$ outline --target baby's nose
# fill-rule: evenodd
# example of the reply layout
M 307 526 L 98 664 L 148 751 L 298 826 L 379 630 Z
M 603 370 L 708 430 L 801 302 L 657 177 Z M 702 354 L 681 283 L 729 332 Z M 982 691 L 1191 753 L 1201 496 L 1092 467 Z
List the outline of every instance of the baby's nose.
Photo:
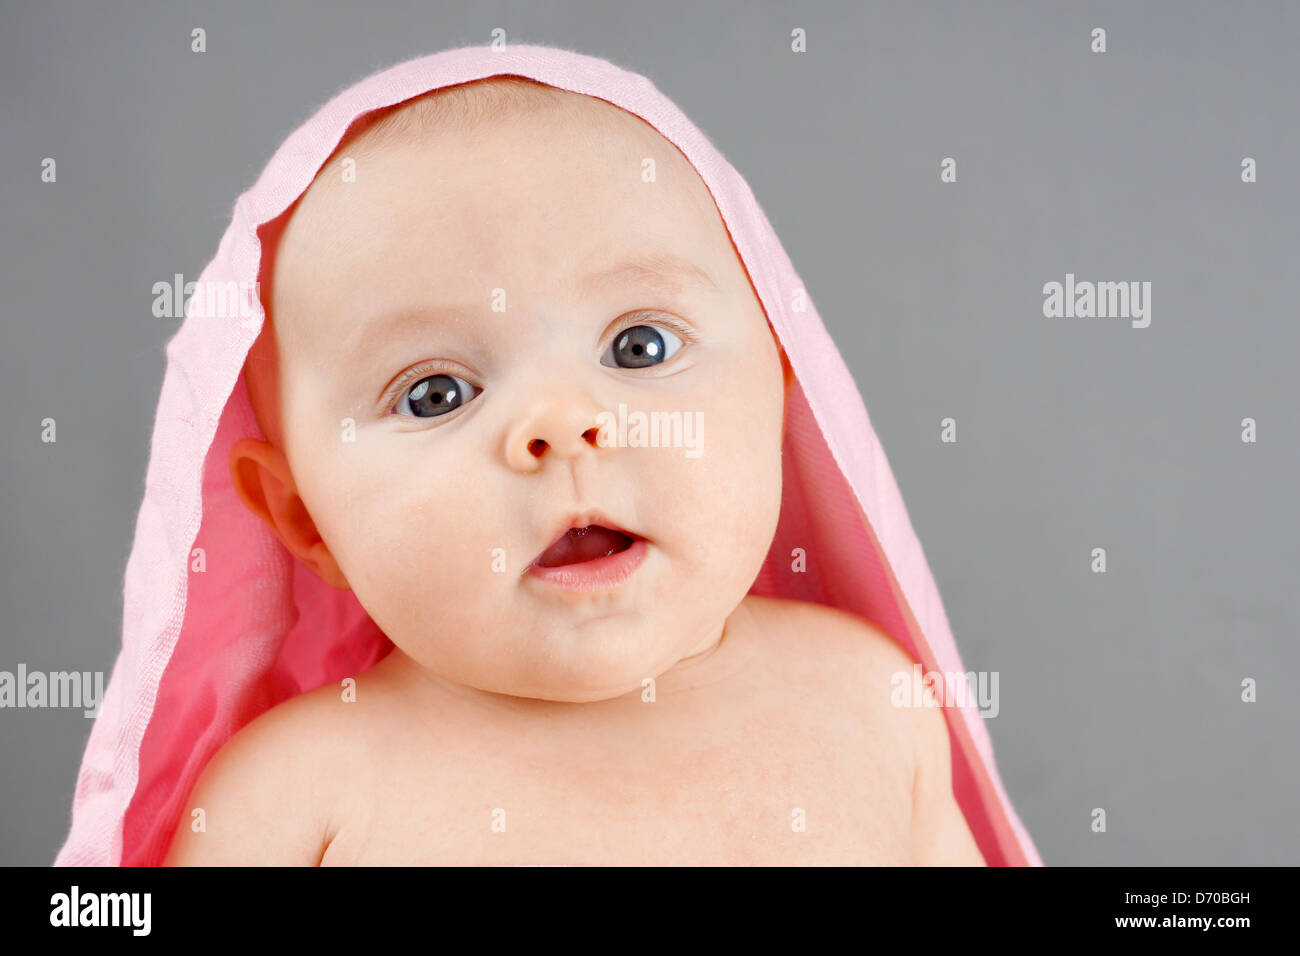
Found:
M 510 466 L 521 471 L 536 470 L 547 457 L 572 458 L 599 447 L 599 409 L 585 396 L 556 397 L 536 404 L 516 422 L 507 439 L 506 457 Z

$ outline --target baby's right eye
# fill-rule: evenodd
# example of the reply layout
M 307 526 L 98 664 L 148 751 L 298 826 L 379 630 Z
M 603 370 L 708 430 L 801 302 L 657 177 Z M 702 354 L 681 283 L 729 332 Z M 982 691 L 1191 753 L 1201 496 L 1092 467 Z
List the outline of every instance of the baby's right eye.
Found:
M 422 379 L 400 397 L 393 411 L 419 418 L 430 418 L 440 416 L 454 410 L 475 397 L 479 392 L 473 385 L 455 376 L 444 374 L 436 374 Z M 405 405 L 407 412 L 402 411 Z

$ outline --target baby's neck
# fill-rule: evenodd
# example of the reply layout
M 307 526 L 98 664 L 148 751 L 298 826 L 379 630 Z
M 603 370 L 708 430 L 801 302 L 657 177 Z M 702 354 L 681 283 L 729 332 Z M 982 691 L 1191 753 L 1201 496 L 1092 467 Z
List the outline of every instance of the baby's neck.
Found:
M 417 704 L 436 707 L 449 701 L 469 704 L 499 712 L 513 712 L 521 715 L 554 716 L 573 713 L 577 709 L 592 713 L 596 710 L 642 712 L 646 703 L 665 697 L 681 702 L 690 697 L 715 693 L 723 683 L 736 674 L 748 659 L 748 642 L 744 639 L 754 628 L 753 611 L 743 602 L 724 622 L 694 645 L 670 667 L 652 678 L 653 684 L 648 686 L 643 682 L 621 694 L 598 700 L 582 702 L 544 699 L 488 691 L 458 683 L 427 668 L 396 648 L 370 672 Z

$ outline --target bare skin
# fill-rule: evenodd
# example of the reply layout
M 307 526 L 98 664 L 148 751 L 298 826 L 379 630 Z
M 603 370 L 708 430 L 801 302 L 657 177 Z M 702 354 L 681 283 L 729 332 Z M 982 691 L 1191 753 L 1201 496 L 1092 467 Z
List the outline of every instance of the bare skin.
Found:
M 642 863 L 983 864 L 951 792 L 947 730 L 941 710 L 892 708 L 889 678 L 913 662 L 893 640 L 852 615 L 813 605 L 747 596 L 779 518 L 784 397 L 791 374 L 706 188 L 682 156 L 650 127 L 606 103 L 567 93 L 565 105 L 465 131 L 429 131 L 367 151 L 358 143 L 357 180 L 342 184 L 332 161 L 307 192 L 279 242 L 272 293 L 276 340 L 263 335 L 250 357 L 249 383 L 268 442 L 242 440 L 231 455 L 236 490 L 293 554 L 333 587 L 351 588 L 397 649 L 356 681 L 354 701 L 330 685 L 280 704 L 235 735 L 207 765 L 186 806 L 205 810 L 200 832 L 183 813 L 167 863 L 399 864 Z M 648 541 L 646 559 L 629 580 L 600 592 L 576 594 L 536 580 L 525 569 L 554 536 L 557 519 L 593 506 Z M 677 449 L 597 446 L 588 440 L 596 413 L 619 406 L 702 412 L 707 452 L 689 460 Z M 387 382 L 412 392 L 401 372 L 433 362 L 473 386 L 478 396 L 440 419 L 416 419 L 375 400 Z M 630 316 L 657 328 L 672 315 L 689 327 L 681 350 L 658 366 L 633 370 L 602 363 Z M 641 267 L 602 287 L 582 278 L 647 252 L 661 266 L 667 253 L 702 269 L 708 281 L 692 284 Z M 415 317 L 401 330 L 366 339 L 366 319 L 383 310 Z M 657 159 L 658 181 L 641 180 L 644 157 Z M 339 421 L 354 421 L 356 443 L 340 442 Z M 504 314 L 489 307 L 495 289 L 509 296 Z M 505 556 L 502 574 L 487 564 L 493 548 Z
M 403 865 L 982 865 L 983 861 L 951 796 L 941 711 L 892 708 L 888 703 L 889 677 L 910 667 L 910 658 L 889 637 L 838 611 L 798 602 L 750 596 L 728 620 L 723 641 L 656 680 L 652 702 L 644 690 L 604 702 L 579 704 L 484 695 L 432 678 L 396 651 L 358 679 L 353 702 L 331 685 L 293 699 L 248 725 L 209 766 L 188 803 L 207 812 L 207 830 L 196 834 L 184 817 L 166 864 Z

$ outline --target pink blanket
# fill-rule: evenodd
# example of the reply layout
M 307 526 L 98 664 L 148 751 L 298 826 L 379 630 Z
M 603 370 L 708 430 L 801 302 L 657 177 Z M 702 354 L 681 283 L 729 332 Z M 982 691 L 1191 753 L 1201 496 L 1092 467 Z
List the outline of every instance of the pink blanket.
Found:
M 264 438 L 252 412 L 241 365 L 262 324 L 262 305 L 253 297 L 252 319 L 188 316 L 166 347 L 167 365 L 152 437 L 145 493 L 125 574 L 123 642 L 77 778 L 70 832 L 55 865 L 155 865 L 164 858 L 189 791 L 208 760 L 240 728 L 278 702 L 368 668 L 392 647 L 350 592 L 332 590 L 297 562 L 237 497 L 226 468 L 231 445 L 244 436 Z M 495 51 L 483 46 L 455 49 L 409 61 L 371 76 L 334 97 L 282 144 L 254 185 L 239 197 L 215 257 L 200 276 L 200 286 L 231 281 L 249 289 L 260 274 L 263 226 L 278 217 L 301 195 L 356 117 L 440 87 L 499 74 L 515 74 L 608 101 L 643 118 L 682 151 L 708 186 L 797 376 L 787 409 L 783 508 L 776 537 L 753 592 L 837 606 L 869 620 L 897 637 L 929 671 L 964 672 L 937 590 L 885 456 L 852 378 L 811 303 L 797 313 L 790 302 L 802 283 L 746 182 L 694 125 L 645 78 L 593 57 L 553 48 L 521 45 Z M 987 861 L 993 865 L 1043 865 L 1001 784 L 983 717 L 972 704 L 945 709 L 952 743 L 954 794 Z M 815 556 L 803 574 L 780 573 L 795 546 Z

